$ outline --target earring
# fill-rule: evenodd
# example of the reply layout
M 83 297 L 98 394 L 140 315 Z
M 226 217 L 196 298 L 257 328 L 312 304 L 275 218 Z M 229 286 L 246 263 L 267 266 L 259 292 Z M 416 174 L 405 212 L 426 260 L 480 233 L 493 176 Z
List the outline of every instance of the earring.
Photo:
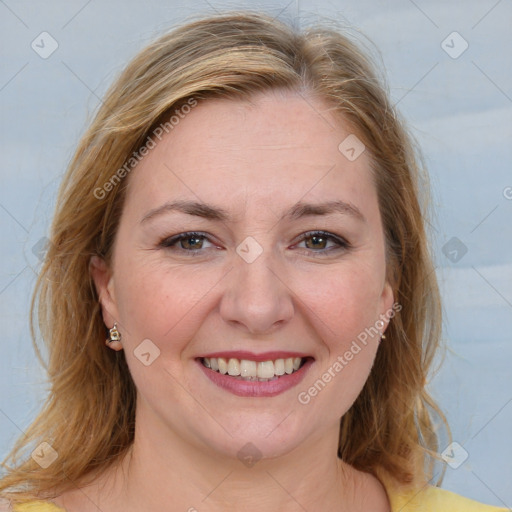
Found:
M 107 338 L 105 342 L 107 346 L 114 342 L 121 342 L 121 335 L 117 328 L 117 323 L 114 323 L 113 327 L 109 330 L 109 337 Z
M 386 339 L 386 335 L 385 334 L 381 334 L 380 341 L 384 340 Z

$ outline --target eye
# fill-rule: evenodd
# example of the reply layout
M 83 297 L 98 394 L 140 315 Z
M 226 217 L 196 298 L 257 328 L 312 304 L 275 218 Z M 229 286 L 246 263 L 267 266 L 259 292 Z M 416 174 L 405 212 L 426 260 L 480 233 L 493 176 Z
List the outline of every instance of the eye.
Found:
M 316 253 L 324 254 L 325 253 L 335 251 L 341 249 L 349 249 L 350 245 L 347 241 L 331 233 L 323 231 L 311 231 L 313 232 L 304 233 L 301 237 L 299 243 L 305 243 L 306 248 Z M 331 246 L 327 245 L 331 242 Z
M 351 246 L 347 241 L 340 237 L 331 233 L 323 231 L 312 231 L 303 234 L 296 246 L 298 247 L 300 243 L 305 243 L 305 248 L 319 256 L 339 250 L 348 250 Z M 201 253 L 203 249 L 215 247 L 206 234 L 199 232 L 185 232 L 163 239 L 159 244 L 160 247 L 194 255 Z M 210 245 L 205 247 L 205 243 Z
M 171 248 L 180 251 L 193 253 L 205 248 L 204 243 L 210 243 L 211 247 L 214 247 L 208 240 L 208 238 L 205 234 L 197 232 L 185 232 L 162 240 L 159 245 L 165 248 Z

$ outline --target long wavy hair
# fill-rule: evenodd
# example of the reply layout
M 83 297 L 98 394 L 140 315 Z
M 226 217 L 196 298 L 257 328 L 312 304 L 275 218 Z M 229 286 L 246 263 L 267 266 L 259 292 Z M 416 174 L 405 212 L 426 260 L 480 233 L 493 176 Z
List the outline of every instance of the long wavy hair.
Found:
M 32 298 L 31 330 L 36 352 L 47 370 L 50 388 L 40 412 L 3 462 L 5 473 L 0 482 L 1 494 L 15 502 L 52 497 L 85 482 L 120 460 L 133 443 L 137 392 L 123 353 L 105 349 L 106 330 L 89 270 L 90 257 L 97 254 L 109 263 L 131 169 L 125 165 L 144 145 L 157 126 L 188 103 L 213 98 L 240 99 L 278 87 L 324 100 L 351 128 L 370 153 L 386 244 L 387 275 L 402 310 L 391 320 L 366 385 L 350 409 L 340 420 L 338 456 L 359 470 L 389 477 L 398 484 L 420 484 L 432 479 L 438 445 L 438 426 L 447 423 L 425 387 L 441 334 L 440 297 L 426 233 L 428 182 L 416 147 L 389 98 L 387 89 L 366 52 L 339 30 L 326 26 L 312 26 L 300 31 L 265 14 L 237 12 L 194 20 L 164 35 L 142 50 L 127 66 L 109 90 L 79 145 L 63 180 L 49 237 L 50 243 Z M 45 469 L 31 457 L 29 452 L 45 441 L 58 453 L 58 459 Z M 42 339 L 48 354 L 47 364 L 40 355 L 37 339 Z

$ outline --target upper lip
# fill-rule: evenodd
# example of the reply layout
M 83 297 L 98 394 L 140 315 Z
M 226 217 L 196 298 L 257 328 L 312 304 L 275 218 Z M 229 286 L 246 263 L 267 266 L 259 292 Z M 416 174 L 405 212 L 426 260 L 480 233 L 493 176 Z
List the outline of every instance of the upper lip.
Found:
M 242 360 L 249 360 L 258 362 L 281 359 L 293 358 L 297 357 L 304 358 L 312 358 L 311 355 L 299 352 L 289 351 L 272 351 L 260 353 L 257 354 L 249 351 L 220 351 L 206 354 L 199 356 L 200 359 L 205 358 L 223 358 L 228 359 L 232 358 Z

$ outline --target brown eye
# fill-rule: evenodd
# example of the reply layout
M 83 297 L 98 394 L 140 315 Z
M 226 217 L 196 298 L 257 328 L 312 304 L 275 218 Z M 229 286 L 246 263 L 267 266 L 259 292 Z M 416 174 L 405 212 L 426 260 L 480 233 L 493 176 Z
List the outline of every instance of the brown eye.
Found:
M 202 248 L 203 237 L 198 236 L 194 235 L 189 237 L 183 238 L 178 242 L 180 242 L 180 246 L 182 249 L 189 250 L 194 250 Z
M 302 237 L 299 243 L 304 242 L 305 248 L 319 255 L 330 253 L 330 252 L 340 250 L 346 250 L 350 248 L 350 244 L 343 239 L 331 233 L 320 231 L 305 233 Z
M 204 246 L 205 242 L 210 243 L 207 236 L 201 233 L 189 232 L 191 233 L 182 233 L 172 237 L 162 240 L 159 245 L 162 247 L 179 251 L 194 253 L 194 252 L 198 252 L 207 247 Z
M 328 241 L 327 237 L 323 236 L 313 235 L 306 238 L 305 239 L 307 248 L 312 249 L 325 249 Z

